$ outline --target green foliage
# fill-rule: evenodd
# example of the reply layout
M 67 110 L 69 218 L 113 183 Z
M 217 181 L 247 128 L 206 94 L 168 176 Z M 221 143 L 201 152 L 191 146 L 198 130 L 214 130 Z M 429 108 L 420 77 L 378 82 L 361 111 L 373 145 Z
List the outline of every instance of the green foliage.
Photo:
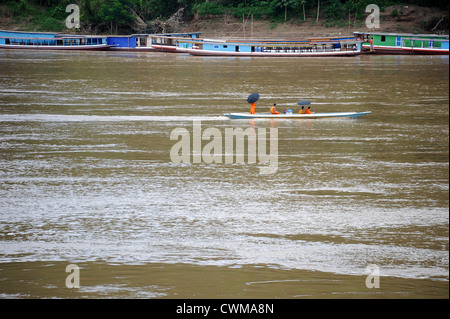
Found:
M 201 3 L 195 4 L 193 7 L 194 12 L 196 12 L 201 16 L 203 17 L 209 15 L 219 15 L 224 13 L 226 9 L 220 4 L 216 2 L 203 2 Z
M 222 3 L 213 1 L 209 2 L 203 2 L 195 4 L 192 8 L 192 12 L 198 14 L 203 17 L 209 15 L 219 15 L 227 13 L 239 18 L 246 17 L 252 15 L 257 19 L 258 19 L 264 16 L 273 16 L 275 13 L 276 3 L 279 1 L 247 1 L 247 3 L 242 2 L 237 4 L 230 4 L 226 5 L 226 0 Z
M 104 22 L 113 22 L 118 24 L 122 24 L 127 22 L 133 19 L 132 15 L 130 13 L 130 1 L 118 0 L 111 0 L 107 1 L 101 5 L 99 15 L 103 18 Z
M 29 15 L 31 10 L 32 10 L 26 0 L 21 0 L 17 1 L 9 1 L 6 3 L 9 13 L 13 16 L 19 17 Z
M 99 32 L 116 31 L 121 28 L 131 31 L 129 26 L 134 21 L 136 13 L 143 21 L 149 21 L 157 19 L 167 19 L 180 8 L 184 8 L 188 19 L 197 13 L 201 16 L 216 15 L 227 13 L 239 18 L 252 16 L 256 19 L 269 18 L 273 22 L 280 23 L 292 19 L 296 21 L 303 21 L 307 18 L 315 17 L 319 0 L 14 0 L 0 0 L 2 7 L 2 15 L 6 17 L 12 17 L 16 20 L 31 21 L 38 30 L 60 30 L 68 15 L 65 11 L 66 6 L 71 3 L 79 5 L 81 23 Z M 349 15 L 361 21 L 366 17 L 365 8 L 372 3 L 379 5 L 381 12 L 389 5 L 418 5 L 430 7 L 435 6 L 448 9 L 448 2 L 443 0 L 403 0 L 399 1 L 389 0 L 320 0 L 320 16 L 327 18 L 326 25 L 336 25 L 348 20 Z M 394 16 L 397 12 L 391 12 Z
M 177 0 L 145 0 L 147 1 L 141 0 L 133 0 L 133 7 L 137 7 L 136 4 L 139 3 L 147 3 L 145 5 L 149 7 L 149 13 L 148 11 L 149 16 L 145 16 L 143 13 L 143 18 L 149 19 L 160 18 L 168 18 L 176 12 L 179 8 Z M 140 12 L 137 13 L 141 15 Z
M 399 14 L 397 10 L 398 9 L 394 9 L 391 14 L 393 18 L 394 17 L 395 18 L 396 16 L 397 18 Z
M 257 2 L 246 5 L 243 3 L 238 4 L 236 7 L 230 7 L 229 9 L 232 14 L 236 17 L 240 18 L 243 16 L 247 17 L 252 14 L 256 19 L 258 19 L 264 16 L 268 17 L 275 15 L 275 8 L 274 4 L 278 1 L 257 1 Z
M 270 28 L 271 30 L 276 28 L 278 25 L 279 24 L 275 22 L 271 22 L 269 26 L 269 30 Z
M 47 31 L 58 32 L 62 31 L 66 29 L 66 27 L 62 20 L 53 18 L 54 17 L 48 17 L 41 21 L 39 23 L 38 31 Z
M 337 20 L 344 19 L 346 13 L 344 10 L 344 4 L 343 4 L 338 0 L 332 0 L 329 5 L 325 8 L 324 13 L 325 17 L 330 20 Z

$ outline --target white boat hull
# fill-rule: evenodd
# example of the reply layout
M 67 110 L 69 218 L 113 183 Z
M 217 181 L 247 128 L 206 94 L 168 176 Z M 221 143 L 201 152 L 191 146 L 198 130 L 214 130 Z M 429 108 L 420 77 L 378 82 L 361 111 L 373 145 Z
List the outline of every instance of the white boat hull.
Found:
M 92 45 L 18 45 L 4 44 L 0 45 L 0 49 L 17 49 L 22 50 L 26 49 L 33 50 L 81 50 L 85 51 L 94 50 L 106 50 L 115 46 L 111 45 L 104 44 Z
M 286 52 L 284 51 L 250 52 L 241 52 L 221 51 L 205 50 L 201 49 L 181 48 L 177 48 L 177 52 L 188 53 L 195 56 L 218 56 L 251 57 L 336 57 L 355 56 L 361 53 L 359 50 L 337 51 L 339 50 L 333 51 L 297 51 Z
M 324 113 L 302 114 L 277 114 L 261 113 L 257 114 L 243 113 L 229 113 L 224 115 L 232 119 L 312 119 L 329 118 L 346 117 L 355 118 L 372 113 L 369 111 L 365 112 L 334 112 Z

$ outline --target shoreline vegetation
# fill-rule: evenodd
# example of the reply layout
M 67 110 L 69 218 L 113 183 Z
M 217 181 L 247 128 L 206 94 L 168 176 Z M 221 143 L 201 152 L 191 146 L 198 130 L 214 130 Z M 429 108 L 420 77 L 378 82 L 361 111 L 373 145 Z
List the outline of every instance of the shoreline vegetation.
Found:
M 0 0 L 0 29 L 6 30 L 108 35 L 112 34 L 121 35 L 143 33 L 159 33 L 202 32 L 202 37 L 229 38 L 300 38 L 328 36 L 350 35 L 355 31 L 367 30 L 365 23 L 368 14 L 364 11 L 368 4 L 377 4 L 380 9 L 380 28 L 373 31 L 388 32 L 449 34 L 449 6 L 447 1 L 435 0 L 430 1 L 416 0 L 401 1 L 381 0 L 269 0 L 265 1 L 255 0 L 96 0 L 89 1 L 73 0 L 21 0 L 17 1 Z M 70 30 L 65 27 L 65 20 L 70 13 L 66 12 L 66 5 L 76 3 L 80 9 L 81 28 Z

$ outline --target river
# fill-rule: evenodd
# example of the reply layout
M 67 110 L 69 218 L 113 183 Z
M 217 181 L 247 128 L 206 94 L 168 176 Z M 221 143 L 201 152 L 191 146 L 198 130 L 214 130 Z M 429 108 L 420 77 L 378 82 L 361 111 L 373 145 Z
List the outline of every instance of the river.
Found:
M 158 53 L 0 51 L 0 298 L 316 298 L 393 297 L 448 298 L 449 241 L 449 56 L 362 56 L 347 58 L 207 58 Z M 214 131 L 217 145 L 224 145 L 229 128 L 267 132 L 267 155 L 270 147 L 275 146 L 276 165 L 270 174 L 261 173 L 270 165 L 260 157 L 250 161 L 251 141 L 245 144 L 243 161 L 226 162 L 220 150 L 212 163 L 195 153 L 205 148 L 209 140 L 196 141 L 195 130 Z M 285 120 L 231 120 L 222 115 L 229 112 L 248 112 L 247 95 L 258 91 L 257 112 L 266 112 L 275 102 L 280 111 L 290 108 L 298 113 L 297 100 L 308 99 L 314 112 L 373 111 L 359 119 Z M 179 163 L 171 156 L 181 138 L 172 135 L 179 130 L 189 135 L 189 161 Z M 79 266 L 80 288 L 72 289 L 66 287 L 66 265 Z M 379 278 L 379 288 L 366 285 L 371 275 Z M 260 145 L 263 135 L 256 135 Z

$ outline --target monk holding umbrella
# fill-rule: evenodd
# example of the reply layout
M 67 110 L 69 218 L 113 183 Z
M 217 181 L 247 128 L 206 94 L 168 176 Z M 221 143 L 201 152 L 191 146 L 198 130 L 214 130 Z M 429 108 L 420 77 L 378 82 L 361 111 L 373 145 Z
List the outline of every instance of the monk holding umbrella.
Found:
M 250 103 L 250 114 L 255 114 L 256 102 L 259 98 L 259 94 L 257 93 L 253 93 L 249 95 L 247 99 L 247 102 Z

